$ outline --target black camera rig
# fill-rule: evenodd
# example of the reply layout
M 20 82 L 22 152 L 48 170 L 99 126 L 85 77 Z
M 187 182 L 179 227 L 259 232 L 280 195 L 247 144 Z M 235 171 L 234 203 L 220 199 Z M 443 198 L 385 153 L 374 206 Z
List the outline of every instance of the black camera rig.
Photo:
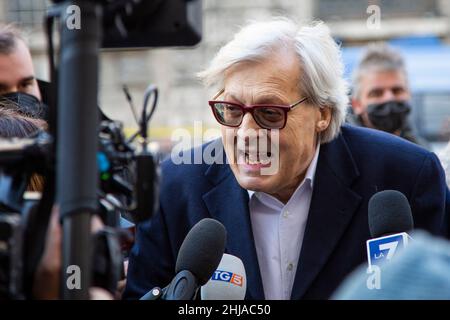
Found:
M 95 285 L 114 291 L 122 270 L 120 239 L 123 235 L 117 227 L 121 217 L 127 217 L 137 223 L 149 218 L 157 205 L 157 165 L 152 155 L 147 149 L 148 124 L 157 102 L 157 90 L 152 86 L 147 90 L 138 133 L 130 139 L 126 139 L 120 123 L 106 118 L 97 107 L 99 51 L 101 47 L 118 48 L 193 45 L 199 42 L 201 37 L 201 13 L 202 5 L 200 0 L 77 0 L 71 1 L 57 1 L 49 8 L 46 19 L 51 80 L 52 86 L 49 93 L 48 134 L 41 133 L 35 137 L 7 142 L 8 146 L 0 150 L 0 190 L 5 191 L 0 197 L 0 298 L 21 299 L 31 298 L 34 273 L 44 250 L 45 240 L 52 208 L 57 204 L 63 233 L 62 246 L 61 299 L 89 299 L 89 288 Z M 27 199 L 25 190 L 30 178 L 36 172 L 44 177 L 44 188 L 40 200 Z M 81 272 L 79 289 L 65 287 L 69 275 L 66 271 L 76 265 Z M 107 227 L 91 237 L 91 214 L 100 214 Z M 56 56 L 52 36 L 55 21 L 59 22 L 59 51 Z M 153 108 L 149 113 L 146 106 L 151 94 L 155 95 Z M 139 134 L 142 138 L 141 150 L 137 150 L 133 140 Z

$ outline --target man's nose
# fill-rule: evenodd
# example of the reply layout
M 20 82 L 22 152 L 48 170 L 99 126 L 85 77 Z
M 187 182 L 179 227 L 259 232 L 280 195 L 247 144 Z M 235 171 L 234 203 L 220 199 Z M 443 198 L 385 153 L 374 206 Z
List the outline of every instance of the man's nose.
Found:
M 250 112 L 247 112 L 244 116 L 241 124 L 237 131 L 238 145 L 243 143 L 242 148 L 245 144 L 246 147 L 256 144 L 255 149 L 258 145 L 258 141 L 265 135 L 265 130 L 260 127 L 256 122 Z
M 254 131 L 257 135 L 261 128 L 258 124 L 257 124 L 252 115 L 250 112 L 246 112 L 243 117 L 242 122 L 238 129 L 238 136 L 248 136 L 248 131 Z
M 251 112 L 246 112 L 243 117 L 242 122 L 240 126 L 240 128 L 249 129 L 258 129 L 259 127 L 254 118 Z
M 383 91 L 382 101 L 385 102 L 390 101 L 395 99 L 395 96 L 392 90 L 388 89 Z

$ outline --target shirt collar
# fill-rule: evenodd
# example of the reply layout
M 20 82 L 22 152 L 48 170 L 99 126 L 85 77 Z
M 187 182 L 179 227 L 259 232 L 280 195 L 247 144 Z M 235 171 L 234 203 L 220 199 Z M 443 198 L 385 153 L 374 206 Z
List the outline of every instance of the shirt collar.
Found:
M 311 188 L 312 188 L 314 183 L 314 179 L 316 171 L 320 149 L 320 143 L 318 143 L 313 159 L 310 164 L 305 175 L 305 180 L 308 181 L 309 179 Z

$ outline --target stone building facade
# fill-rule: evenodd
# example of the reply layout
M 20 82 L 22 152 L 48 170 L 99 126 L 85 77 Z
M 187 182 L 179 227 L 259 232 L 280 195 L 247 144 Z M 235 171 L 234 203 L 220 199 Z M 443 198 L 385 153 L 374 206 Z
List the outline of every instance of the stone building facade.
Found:
M 231 38 L 232 34 L 241 26 L 250 20 L 266 19 L 272 16 L 286 16 L 302 21 L 321 19 L 328 23 L 334 36 L 344 44 L 361 44 L 370 40 L 385 39 L 396 36 L 431 33 L 448 40 L 450 33 L 450 2 L 443 0 L 401 0 L 397 1 L 323 0 L 203 0 L 203 38 L 200 44 L 191 48 L 168 48 L 115 52 L 102 52 L 99 101 L 103 110 L 112 117 L 123 121 L 127 127 L 131 128 L 136 126 L 130 109 L 122 91 L 122 85 L 127 84 L 133 96 L 136 106 L 141 107 L 143 91 L 151 83 L 156 84 L 161 92 L 157 110 L 150 126 L 154 138 L 169 137 L 172 130 L 181 127 L 193 128 L 195 121 L 202 121 L 203 129 L 217 126 L 206 102 L 213 93 L 205 90 L 196 78 L 195 74 L 207 65 L 219 47 Z M 42 0 L 0 0 L 0 22 L 17 22 L 25 29 L 35 63 L 38 77 L 48 80 L 48 67 L 42 23 L 48 1 Z M 379 28 L 368 28 L 367 21 L 371 14 L 368 8 L 372 5 L 379 6 L 381 15 L 381 24 Z

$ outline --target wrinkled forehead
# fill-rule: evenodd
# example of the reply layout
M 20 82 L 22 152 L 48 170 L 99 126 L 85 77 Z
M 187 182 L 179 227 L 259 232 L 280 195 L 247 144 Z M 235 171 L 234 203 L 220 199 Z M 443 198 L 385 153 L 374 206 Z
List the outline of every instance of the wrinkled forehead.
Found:
M 248 94 L 257 95 L 273 93 L 290 95 L 299 93 L 299 87 L 301 71 L 300 61 L 295 53 L 289 51 L 283 50 L 274 53 L 266 57 L 255 60 L 236 63 L 226 70 L 224 76 L 224 94 L 242 95 Z

